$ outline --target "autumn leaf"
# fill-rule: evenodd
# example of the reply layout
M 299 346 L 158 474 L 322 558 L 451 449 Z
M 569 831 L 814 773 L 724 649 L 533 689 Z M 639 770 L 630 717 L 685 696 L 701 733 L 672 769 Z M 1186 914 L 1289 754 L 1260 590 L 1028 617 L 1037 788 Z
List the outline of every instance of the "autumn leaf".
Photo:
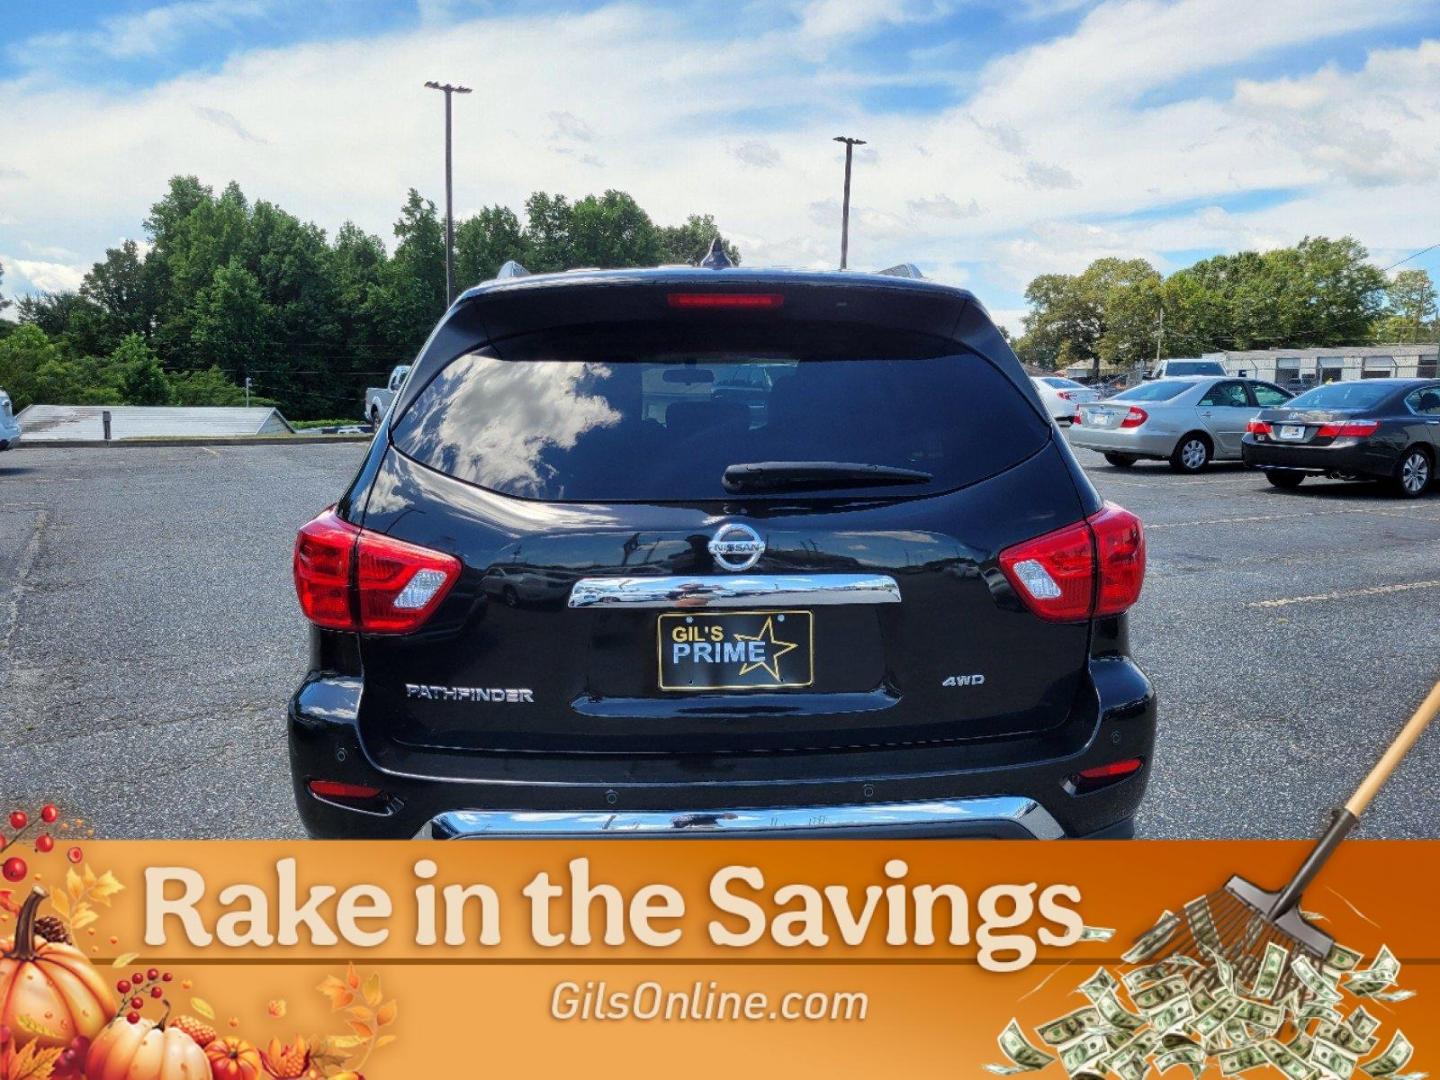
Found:
M 393 1034 L 387 1034 L 382 1036 L 375 1042 L 375 1049 L 380 1049 L 394 1042 L 397 1037 Z
M 328 998 L 331 1004 L 332 1011 L 338 1011 L 350 1005 L 354 999 L 354 995 L 344 982 L 334 976 L 329 976 L 318 987 L 319 992 Z
M 353 1032 L 363 1040 L 368 1040 L 372 1038 L 374 1034 L 373 1028 L 367 1024 L 357 1020 L 350 1020 L 347 1024 Z
M 71 933 L 84 928 L 99 920 L 99 916 L 88 905 L 80 904 L 74 911 L 70 925 Z
M 11 1060 L 7 1075 L 7 1080 L 49 1080 L 53 1075 L 55 1067 L 64 1047 L 40 1048 L 38 1043 L 30 1042 L 18 1051 Z
M 112 962 L 111 966 L 117 968 L 128 967 L 133 961 L 137 959 L 138 954 L 134 952 L 129 952 L 117 956 Z
M 208 1020 L 214 1020 L 216 1016 L 215 1010 L 208 1001 L 198 998 L 192 998 L 191 1005 L 192 1009 L 202 1017 Z
M 369 1022 L 373 1019 L 373 1015 L 370 1009 L 364 1006 L 355 1006 L 348 1009 L 347 1012 L 352 1018 L 365 1022 Z
M 110 901 L 115 895 L 124 890 L 124 886 L 115 877 L 111 871 L 105 871 L 91 886 L 93 899 L 108 906 Z
M 82 869 L 82 880 L 87 888 L 93 888 L 97 881 L 96 876 L 87 862 Z
M 83 881 L 80 875 L 73 868 L 67 869 L 66 878 L 66 890 L 72 899 L 78 900 L 83 896 L 85 889 Z
M 346 983 L 351 989 L 359 989 L 360 985 L 360 977 L 353 963 L 347 964 Z
M 364 982 L 363 991 L 366 1002 L 373 1007 L 379 1005 L 382 999 L 381 980 L 378 972 L 370 975 Z
M 23 1013 L 14 1018 L 16 1025 L 22 1029 L 28 1031 L 32 1034 L 61 1043 L 65 1041 L 60 1032 L 45 1025 L 30 1015 Z
M 357 1035 L 346 1035 L 342 1036 L 331 1036 L 325 1042 L 330 1051 L 334 1051 L 342 1053 L 326 1053 L 322 1052 L 322 1056 L 332 1058 L 337 1061 L 344 1058 L 343 1051 L 352 1050 L 364 1044 L 367 1040 Z
M 396 1018 L 398 1010 L 398 1004 L 394 999 L 382 1005 L 378 1010 L 376 1014 L 376 1021 L 381 1028 L 394 1022 Z
M 70 914 L 70 900 L 67 894 L 58 892 L 50 896 L 51 905 L 63 919 L 68 919 Z M 11 907 L 4 899 L 0 899 L 0 906 Z M 18 907 L 15 912 L 18 914 Z

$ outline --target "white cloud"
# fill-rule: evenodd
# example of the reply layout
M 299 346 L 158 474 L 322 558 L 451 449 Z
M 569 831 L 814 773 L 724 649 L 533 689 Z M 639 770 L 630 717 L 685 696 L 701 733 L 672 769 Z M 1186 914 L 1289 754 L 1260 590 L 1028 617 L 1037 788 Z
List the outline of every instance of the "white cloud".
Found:
M 1244 81 L 1228 91 L 1147 106 L 1144 95 L 1182 76 L 1231 68 L 1287 47 L 1398 21 L 1419 1 L 1273 0 L 1262 8 L 1241 0 L 1108 0 L 1082 16 L 1073 32 L 994 61 L 964 104 L 937 112 L 869 112 L 859 103 L 865 87 L 895 84 L 895 76 L 808 63 L 819 46 L 941 11 L 937 4 L 832 2 L 806 5 L 796 25 L 733 41 L 702 34 L 668 10 L 617 4 L 585 15 L 476 17 L 484 6 L 456 5 L 441 28 L 237 53 L 216 72 L 188 74 L 139 91 L 42 85 L 29 78 L 0 85 L 0 140 L 5 160 L 0 173 L 0 246 L 37 257 L 38 247 L 66 248 L 78 257 L 30 263 L 52 287 L 126 233 L 132 236 L 173 173 L 194 173 L 217 188 L 229 180 L 333 231 L 347 218 L 386 238 L 407 187 L 439 200 L 443 179 L 439 102 L 420 84 L 436 72 L 477 89 L 454 102 L 457 205 L 520 204 L 535 189 L 577 196 L 611 187 L 627 190 L 663 224 L 710 211 L 750 265 L 833 266 L 837 262 L 842 149 L 829 140 L 841 130 L 870 140 L 855 156 L 850 265 L 873 268 L 910 260 L 944 281 L 964 278 L 1013 309 L 1026 282 L 1038 272 L 1079 269 L 1098 255 L 1141 256 L 1164 266 L 1164 251 L 1289 244 L 1306 234 L 1352 232 L 1374 249 L 1414 250 L 1434 238 L 1417 234 L 1415 208 L 1440 204 L 1440 43 L 1375 52 L 1360 71 L 1317 65 L 1311 75 Z M 1257 188 L 1294 191 L 1289 202 L 1248 211 L 1214 205 Z M 1130 216 L 1175 202 L 1195 207 L 1181 216 Z M 39 279 L 17 265 L 5 291 Z M 770 116 L 762 136 L 742 118 Z
M 114 59 L 129 60 L 152 57 L 166 52 L 196 33 L 218 30 L 232 30 L 244 22 L 264 17 L 275 5 L 275 0 L 175 0 L 136 12 L 104 18 L 95 32 L 64 32 L 36 36 L 14 46 L 10 50 L 17 59 L 37 67 L 58 55 L 92 50 Z
M 0 262 L 8 268 L 12 266 L 38 290 L 49 292 L 71 291 L 78 289 L 89 267 L 56 262 L 0 257 Z

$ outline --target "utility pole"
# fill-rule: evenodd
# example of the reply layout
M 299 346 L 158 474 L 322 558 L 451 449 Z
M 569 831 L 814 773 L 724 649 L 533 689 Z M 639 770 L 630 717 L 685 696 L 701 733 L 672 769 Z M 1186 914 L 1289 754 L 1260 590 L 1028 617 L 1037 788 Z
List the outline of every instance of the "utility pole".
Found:
M 252 385 L 252 381 L 251 377 L 247 375 L 245 379 L 244 389 L 245 393 L 245 402 L 247 409 L 250 404 L 250 398 Z
M 451 100 L 453 94 L 470 94 L 472 88 L 427 80 L 425 87 L 445 92 L 445 178 L 446 200 L 445 239 L 445 282 L 447 306 L 455 300 L 453 257 L 453 185 L 452 162 L 452 115 Z
M 1164 309 L 1162 304 L 1159 313 L 1159 319 L 1157 332 L 1156 363 L 1157 369 L 1161 361 L 1161 356 L 1164 328 Z
M 842 215 L 842 228 L 840 270 L 846 269 L 848 261 L 848 234 L 853 148 L 857 145 L 865 145 L 866 140 L 838 135 L 833 141 L 844 143 L 846 147 Z

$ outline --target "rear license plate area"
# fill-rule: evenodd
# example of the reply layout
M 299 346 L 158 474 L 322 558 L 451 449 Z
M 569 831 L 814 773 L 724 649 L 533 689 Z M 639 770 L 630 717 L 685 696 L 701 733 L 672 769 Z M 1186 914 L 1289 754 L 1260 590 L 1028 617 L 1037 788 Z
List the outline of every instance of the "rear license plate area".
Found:
M 1287 425 L 1280 425 L 1277 430 L 1277 437 L 1282 440 L 1291 441 L 1300 441 L 1304 439 L 1306 430 L 1304 425 Z
M 661 613 L 657 622 L 658 686 L 665 691 L 757 691 L 811 687 L 814 681 L 814 640 L 813 613 L 802 610 Z

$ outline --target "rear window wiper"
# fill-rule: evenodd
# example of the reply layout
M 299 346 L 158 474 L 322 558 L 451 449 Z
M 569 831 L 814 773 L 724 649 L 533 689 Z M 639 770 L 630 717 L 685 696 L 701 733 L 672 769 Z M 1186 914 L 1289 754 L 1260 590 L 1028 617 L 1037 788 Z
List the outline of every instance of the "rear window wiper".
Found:
M 722 482 L 726 491 L 734 493 L 816 490 L 926 483 L 933 479 L 932 474 L 924 471 L 874 464 L 827 461 L 769 461 L 732 464 L 725 469 Z

